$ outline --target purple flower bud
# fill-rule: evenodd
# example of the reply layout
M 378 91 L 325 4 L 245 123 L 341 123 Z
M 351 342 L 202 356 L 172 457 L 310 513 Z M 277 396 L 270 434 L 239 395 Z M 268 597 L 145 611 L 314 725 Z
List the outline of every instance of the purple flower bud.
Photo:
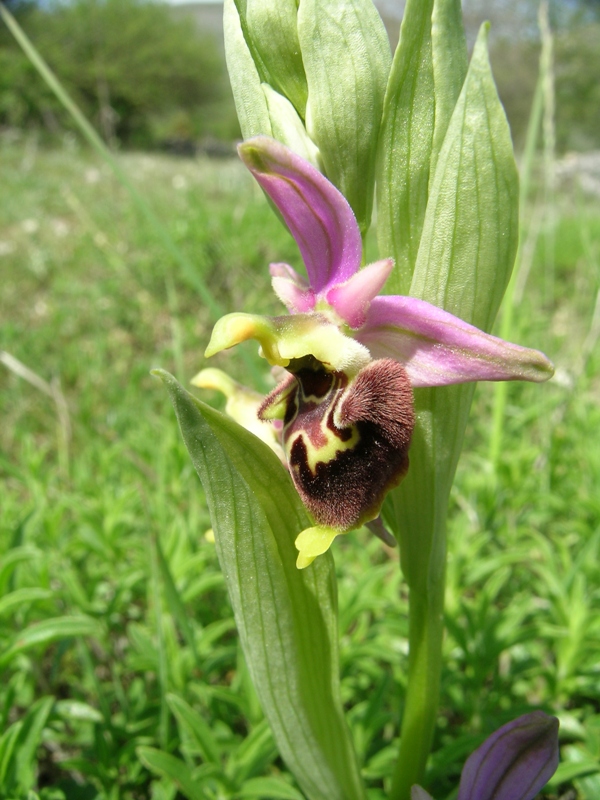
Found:
M 532 800 L 552 776 L 557 768 L 559 756 L 558 745 L 559 720 L 540 711 L 533 711 L 503 726 L 489 737 L 467 760 L 463 769 L 457 800 Z

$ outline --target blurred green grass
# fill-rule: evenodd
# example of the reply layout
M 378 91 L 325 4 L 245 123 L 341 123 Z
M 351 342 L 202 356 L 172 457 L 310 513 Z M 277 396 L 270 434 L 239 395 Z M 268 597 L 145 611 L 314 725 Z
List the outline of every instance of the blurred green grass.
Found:
M 65 459 L 53 400 L 0 364 L 0 475 L 2 480 L 0 594 L 0 796 L 25 797 L 29 788 L 46 798 L 173 798 L 179 789 L 169 770 L 184 763 L 198 797 L 294 797 L 293 781 L 278 758 L 245 669 L 212 543 L 204 535 L 210 524 L 201 489 L 185 451 L 163 388 L 148 374 L 152 367 L 168 368 L 186 383 L 202 366 L 211 319 L 105 165 L 68 139 L 61 149 L 39 149 L 34 137 L 17 140 L 0 139 L 0 347 L 61 390 L 69 410 L 71 434 Z M 434 797 L 450 797 L 465 756 L 494 728 L 534 706 L 561 716 L 564 764 L 551 790 L 558 796 L 572 784 L 584 800 L 600 797 L 600 447 L 600 364 L 592 317 L 600 282 L 600 206 L 567 189 L 558 195 L 552 218 L 542 217 L 523 296 L 515 314 L 512 340 L 545 350 L 558 366 L 558 379 L 544 386 L 510 384 L 501 455 L 496 473 L 488 459 L 493 386 L 479 386 L 451 504 L 446 653 L 441 716 L 429 776 Z M 269 260 L 300 264 L 294 245 L 238 161 L 187 160 L 130 153 L 119 156 L 122 164 L 225 309 L 280 313 L 266 277 Z M 359 530 L 335 545 L 340 598 L 342 692 L 372 798 L 379 798 L 396 749 L 406 654 L 406 596 L 395 554 Z M 244 381 L 243 360 L 225 352 L 215 362 Z M 277 790 L 258 778 L 279 779 Z M 528 214 L 532 231 L 537 211 Z

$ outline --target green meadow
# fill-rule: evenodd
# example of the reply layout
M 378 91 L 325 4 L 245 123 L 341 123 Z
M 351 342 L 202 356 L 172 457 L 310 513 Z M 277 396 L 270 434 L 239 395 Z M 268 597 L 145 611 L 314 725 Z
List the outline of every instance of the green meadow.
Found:
M 166 392 L 149 370 L 162 366 L 187 384 L 200 368 L 214 317 L 198 293 L 199 283 L 208 287 L 222 311 L 280 312 L 267 278 L 269 261 L 301 262 L 293 242 L 237 159 L 186 159 L 150 154 L 122 153 L 117 160 L 173 239 L 181 257 L 168 252 L 157 228 L 141 215 L 107 165 L 72 139 L 48 150 L 33 136 L 3 136 L 0 149 L 0 798 L 58 799 L 302 798 L 278 754 L 250 682 L 211 537 L 203 493 L 180 436 Z M 544 797 L 587 800 L 600 798 L 600 286 L 600 198 L 582 194 L 575 180 L 546 192 L 541 171 L 523 215 L 524 232 L 509 339 L 547 352 L 558 372 L 548 385 L 509 384 L 502 413 L 493 424 L 498 388 L 479 385 L 451 500 L 445 658 L 440 716 L 427 778 L 433 797 L 452 800 L 465 757 L 494 729 L 530 709 L 541 708 L 561 718 L 562 763 Z M 334 545 L 339 591 L 343 699 L 371 799 L 378 800 L 394 760 L 407 658 L 407 599 L 396 553 L 362 531 L 349 534 Z M 212 360 L 244 382 L 266 390 L 270 379 L 252 344 Z M 219 397 L 204 392 L 203 398 L 219 406 Z

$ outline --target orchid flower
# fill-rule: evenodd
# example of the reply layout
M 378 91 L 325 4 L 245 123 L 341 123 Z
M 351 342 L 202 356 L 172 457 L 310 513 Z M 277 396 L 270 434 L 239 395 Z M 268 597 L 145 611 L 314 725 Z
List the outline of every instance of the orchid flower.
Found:
M 412 388 L 435 387 L 480 380 L 517 380 L 544 381 L 553 374 L 553 366 L 542 353 L 507 342 L 487 334 L 447 312 L 415 297 L 379 296 L 393 267 L 392 259 L 383 259 L 361 269 L 363 241 L 354 215 L 344 196 L 312 165 L 275 140 L 260 135 L 239 145 L 240 157 L 281 214 L 299 248 L 306 268 L 308 281 L 287 264 L 271 264 L 272 286 L 291 315 L 268 317 L 242 313 L 228 314 L 216 323 L 206 353 L 208 357 L 251 338 L 259 341 L 261 354 L 274 367 L 284 368 L 289 375 L 256 407 L 258 419 L 276 421 L 282 429 L 283 448 L 296 489 L 316 524 L 297 536 L 298 568 L 306 567 L 329 548 L 335 536 L 366 524 L 385 540 L 391 539 L 378 518 L 386 493 L 401 482 L 408 469 L 408 452 L 415 420 Z M 195 383 L 203 385 L 202 372 Z
M 545 785 L 555 772 L 559 762 L 558 729 L 558 720 L 540 711 L 534 711 L 508 723 L 492 734 L 467 760 L 462 772 L 457 800 L 532 800 Z M 432 800 L 431 796 L 418 785 L 412 787 L 411 800 Z

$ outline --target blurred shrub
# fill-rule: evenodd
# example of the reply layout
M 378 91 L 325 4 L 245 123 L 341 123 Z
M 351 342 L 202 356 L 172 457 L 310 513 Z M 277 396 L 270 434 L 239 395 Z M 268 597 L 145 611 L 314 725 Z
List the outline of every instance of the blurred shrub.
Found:
M 560 150 L 579 150 L 600 149 L 600 22 L 590 22 L 559 34 L 555 41 L 556 66 L 557 144 Z
M 554 74 L 556 98 L 556 143 L 558 152 L 600 149 L 600 22 L 589 20 L 584 23 L 573 21 L 554 35 Z M 516 29 L 515 34 L 511 40 L 503 38 L 496 40 L 491 55 L 494 72 L 500 95 L 506 110 L 517 149 L 523 146 L 538 74 L 539 42 L 530 36 L 521 38 Z
M 521 150 L 524 144 L 532 103 L 538 77 L 539 59 L 539 42 L 529 39 L 514 38 L 510 40 L 503 37 L 494 41 L 490 56 L 497 87 L 509 121 L 516 150 Z
M 232 137 L 237 134 L 237 125 L 227 82 L 223 56 L 213 35 L 203 34 L 187 21 L 174 19 L 167 5 L 139 0 L 75 0 L 68 4 L 57 3 L 49 8 L 26 9 L 22 22 L 28 34 L 71 94 L 109 142 L 140 146 L 156 145 L 158 139 L 184 136 L 190 139 L 205 135 Z M 5 34 L 0 43 L 0 123 L 20 127 L 43 124 L 48 129 L 69 126 L 69 120 L 57 102 L 44 86 L 18 48 Z

